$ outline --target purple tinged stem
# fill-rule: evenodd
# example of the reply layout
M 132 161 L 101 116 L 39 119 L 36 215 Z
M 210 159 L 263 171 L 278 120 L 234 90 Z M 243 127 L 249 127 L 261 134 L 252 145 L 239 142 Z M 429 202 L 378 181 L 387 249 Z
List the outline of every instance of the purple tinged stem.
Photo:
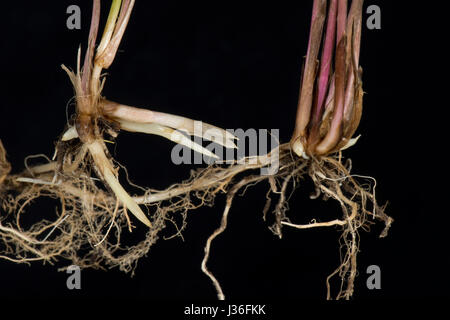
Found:
M 355 73 L 357 72 L 359 65 L 360 46 L 361 38 L 362 8 L 364 0 L 354 0 L 351 5 L 347 27 L 347 34 L 352 36 L 347 45 L 347 58 L 349 59 L 348 72 L 348 77 L 349 77 L 345 96 L 344 121 L 349 122 L 352 114 L 355 89 Z
M 341 40 L 344 35 L 346 30 L 347 18 L 347 0 L 338 0 L 337 24 L 337 29 L 336 46 L 338 46 Z
M 318 124 L 322 115 L 324 107 L 324 102 L 327 92 L 329 84 L 329 80 L 334 47 L 334 43 L 336 28 L 337 0 L 331 0 L 328 15 L 327 27 L 326 32 L 322 54 L 321 61 L 318 84 L 318 95 L 317 104 L 315 105 L 315 109 L 313 121 L 313 124 Z
M 342 124 L 345 100 L 346 78 L 346 68 L 345 64 L 346 60 L 346 37 L 345 33 L 347 17 L 347 0 L 338 0 L 337 25 L 337 43 L 335 61 L 335 96 L 334 103 L 335 105 L 332 119 L 330 129 L 322 141 L 317 146 L 315 151 L 319 154 L 326 154 L 338 143 L 342 135 Z
M 126 15 L 128 8 L 130 4 L 130 0 L 124 0 L 122 3 L 121 10 L 119 14 L 114 32 L 114 34 L 117 33 L 118 29 L 122 24 Z
M 89 84 L 91 76 L 91 70 L 95 48 L 95 44 L 98 32 L 100 15 L 100 0 L 93 0 L 93 5 L 91 22 L 88 41 L 88 47 L 87 47 L 83 65 L 82 73 L 81 86 L 84 94 L 88 94 L 88 91 L 90 87 Z
M 334 107 L 334 103 L 335 83 L 335 77 L 334 72 L 331 76 L 329 87 L 324 106 L 324 110 L 321 121 L 323 121 L 328 114 L 332 112 Z
M 352 115 L 353 103 L 354 96 L 355 90 L 354 85 L 355 87 L 355 77 L 353 72 L 350 72 L 345 93 L 344 114 L 344 121 L 345 123 L 349 122 Z
M 326 13 L 326 0 L 314 0 L 313 7 L 310 32 L 307 52 L 304 70 L 301 85 L 296 119 L 296 123 L 292 140 L 293 141 L 305 135 L 305 131 L 310 119 L 316 73 L 316 62 L 320 46 L 324 21 Z
M 351 8 L 351 14 L 353 22 L 353 35 L 352 39 L 353 63 L 356 70 L 359 66 L 360 47 L 361 43 L 362 16 L 362 12 L 363 4 L 364 0 L 353 0 Z

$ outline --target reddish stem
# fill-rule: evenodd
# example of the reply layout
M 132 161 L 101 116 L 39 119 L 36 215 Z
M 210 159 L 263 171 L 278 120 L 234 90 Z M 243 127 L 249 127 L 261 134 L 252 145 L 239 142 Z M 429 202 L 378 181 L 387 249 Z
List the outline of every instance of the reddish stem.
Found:
M 93 5 L 91 22 L 88 41 L 88 46 L 86 50 L 82 72 L 81 86 L 84 94 L 88 93 L 91 75 L 92 62 L 94 54 L 95 44 L 98 32 L 99 23 L 100 15 L 100 0 L 93 0 Z
M 316 72 L 316 63 L 321 41 L 322 31 L 326 13 L 326 0 L 314 0 L 313 7 L 310 32 L 307 52 L 300 92 L 295 127 L 293 137 L 293 141 L 299 137 L 303 137 L 305 134 L 305 129 L 309 122 L 310 118 Z
M 337 23 L 337 32 L 336 45 L 338 46 L 341 40 L 344 35 L 346 30 L 347 14 L 347 0 L 339 0 L 338 2 Z
M 323 112 L 324 102 L 327 92 L 329 85 L 329 80 L 331 68 L 331 63 L 333 55 L 335 34 L 336 30 L 337 0 L 331 0 L 328 15 L 327 27 L 326 32 L 322 54 L 321 61 L 318 84 L 317 103 L 314 107 L 315 109 L 313 121 L 313 125 L 319 123 Z
M 337 25 L 337 42 L 338 44 L 336 49 L 335 64 L 336 68 L 335 75 L 335 97 L 334 101 L 335 105 L 333 116 L 330 129 L 320 144 L 317 146 L 316 151 L 319 154 L 326 154 L 340 141 L 342 134 L 342 123 L 345 99 L 346 79 L 346 37 L 345 33 L 347 16 L 347 0 L 338 0 Z
M 353 0 L 351 6 L 347 26 L 347 35 L 349 36 L 349 40 L 347 44 L 347 69 L 348 67 L 347 75 L 348 77 L 345 101 L 344 114 L 344 122 L 349 122 L 353 111 L 353 103 L 355 91 L 355 74 L 358 70 L 359 64 L 359 60 L 361 36 L 361 26 L 362 12 L 363 0 Z

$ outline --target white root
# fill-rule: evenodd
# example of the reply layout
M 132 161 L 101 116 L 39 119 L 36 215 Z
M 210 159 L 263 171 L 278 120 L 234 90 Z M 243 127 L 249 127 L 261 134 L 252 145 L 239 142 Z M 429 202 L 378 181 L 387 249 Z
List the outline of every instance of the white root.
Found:
M 139 220 L 149 227 L 151 227 L 151 223 L 139 206 L 128 193 L 127 193 L 118 180 L 114 172 L 113 166 L 106 156 L 102 145 L 99 141 L 95 140 L 96 141 L 86 144 L 93 158 L 95 163 L 107 184 L 108 184 L 116 196 L 122 203 L 125 208 L 129 209 L 134 216 Z
M 40 179 L 29 178 L 25 177 L 18 177 L 16 180 L 17 182 L 28 183 L 46 185 L 55 186 L 61 184 L 61 181 L 56 182 L 48 181 Z
M 339 220 L 340 219 L 336 219 L 331 221 L 325 222 L 313 222 L 309 224 L 304 224 L 302 225 L 298 224 L 294 224 L 286 221 L 282 221 L 281 224 L 298 229 L 307 229 L 319 227 L 341 226 L 342 226 L 348 223 L 347 221 Z

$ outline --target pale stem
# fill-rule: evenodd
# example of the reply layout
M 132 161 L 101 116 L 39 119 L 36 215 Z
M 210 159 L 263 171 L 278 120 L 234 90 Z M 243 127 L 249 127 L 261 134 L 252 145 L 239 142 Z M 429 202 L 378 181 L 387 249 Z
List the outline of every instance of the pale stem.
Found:
M 193 150 L 212 158 L 218 159 L 219 157 L 210 151 L 199 144 L 189 139 L 180 132 L 174 129 L 157 124 L 153 123 L 138 123 L 120 120 L 119 122 L 121 129 L 132 132 L 138 132 L 157 135 L 161 136 L 174 142 L 185 146 Z
M 102 100 L 102 108 L 104 115 L 112 119 L 120 122 L 124 121 L 136 123 L 148 124 L 153 123 L 187 132 L 190 135 L 196 135 L 220 144 L 228 148 L 237 148 L 233 140 L 237 139 L 234 135 L 227 131 L 215 126 L 205 123 L 180 116 L 164 113 L 154 111 L 125 105 L 106 100 Z M 196 128 L 196 123 L 200 125 L 201 124 L 200 128 Z
M 114 31 L 117 19 L 121 5 L 122 1 L 120 0 L 113 0 L 111 6 L 108 17 L 102 37 L 97 49 L 97 56 L 101 55 L 104 52 L 110 41 Z

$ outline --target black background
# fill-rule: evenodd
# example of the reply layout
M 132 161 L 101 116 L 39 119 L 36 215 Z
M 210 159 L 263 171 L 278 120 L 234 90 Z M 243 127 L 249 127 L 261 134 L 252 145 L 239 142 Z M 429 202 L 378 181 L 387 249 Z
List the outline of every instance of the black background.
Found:
M 185 1 L 142 1 L 138 0 L 119 52 L 108 74 L 103 94 L 112 100 L 194 118 L 225 128 L 279 128 L 281 141 L 288 142 L 294 125 L 302 59 L 306 51 L 312 1 L 258 3 L 252 2 L 217 1 L 208 3 Z M 439 219 L 449 213 L 435 206 L 435 187 L 426 179 L 435 168 L 423 160 L 427 152 L 423 130 L 413 129 L 412 124 L 422 120 L 418 112 L 419 98 L 407 100 L 415 91 L 407 83 L 414 80 L 415 74 L 406 66 L 411 62 L 420 70 L 420 62 L 404 52 L 412 41 L 408 27 L 401 18 L 408 15 L 405 8 L 393 6 L 393 1 L 366 1 L 364 5 L 378 4 L 382 11 L 382 30 L 363 29 L 361 57 L 365 95 L 363 118 L 358 131 L 362 136 L 357 145 L 344 153 L 353 160 L 354 173 L 376 177 L 379 202 L 389 202 L 387 211 L 395 220 L 388 237 L 379 240 L 380 225 L 373 227 L 371 232 L 362 234 L 359 258 L 359 272 L 354 299 L 444 296 L 448 282 L 446 274 L 449 265 L 445 224 Z M 73 95 L 70 81 L 59 65 L 75 68 L 77 47 L 81 44 L 84 53 L 90 21 L 91 1 L 64 0 L 7 3 L 2 15 L 1 66 L 0 135 L 15 173 L 23 169 L 23 160 L 27 155 L 42 153 L 52 156 L 55 142 L 66 122 L 66 106 Z M 285 229 L 281 241 L 271 233 L 261 218 L 267 184 L 262 184 L 248 190 L 245 197 L 236 198 L 226 232 L 214 241 L 209 267 L 220 280 L 227 298 L 271 301 L 306 298 L 325 299 L 325 277 L 338 266 L 338 229 L 295 230 Z M 160 240 L 139 263 L 134 278 L 117 270 L 102 271 L 82 270 L 82 290 L 69 291 L 66 287 L 67 275 L 56 270 L 69 262 L 61 261 L 57 267 L 34 262 L 30 267 L 0 260 L 0 296 L 17 297 L 106 297 L 197 300 L 215 300 L 215 292 L 207 277 L 200 271 L 204 242 L 219 223 L 224 202 L 222 195 L 213 208 L 203 208 L 190 213 L 184 239 Z M 188 177 L 192 165 L 175 166 L 170 161 L 171 142 L 155 136 L 121 133 L 112 151 L 118 161 L 126 165 L 133 183 L 156 188 L 163 188 Z M 296 222 L 306 222 L 315 216 L 333 220 L 340 211 L 335 203 L 307 200 L 312 186 L 306 182 L 291 199 L 289 216 Z M 382 272 L 382 290 L 366 289 L 366 267 L 373 264 L 379 265 Z M 82 30 L 68 30 L 66 8 L 72 4 L 80 5 L 82 13 Z M 55 208 L 38 203 L 27 211 L 29 215 L 53 216 Z M 103 23 L 110 2 L 102 1 Z M 75 111 L 72 105 L 68 106 L 69 115 Z M 166 229 L 165 236 L 169 235 L 175 230 Z

